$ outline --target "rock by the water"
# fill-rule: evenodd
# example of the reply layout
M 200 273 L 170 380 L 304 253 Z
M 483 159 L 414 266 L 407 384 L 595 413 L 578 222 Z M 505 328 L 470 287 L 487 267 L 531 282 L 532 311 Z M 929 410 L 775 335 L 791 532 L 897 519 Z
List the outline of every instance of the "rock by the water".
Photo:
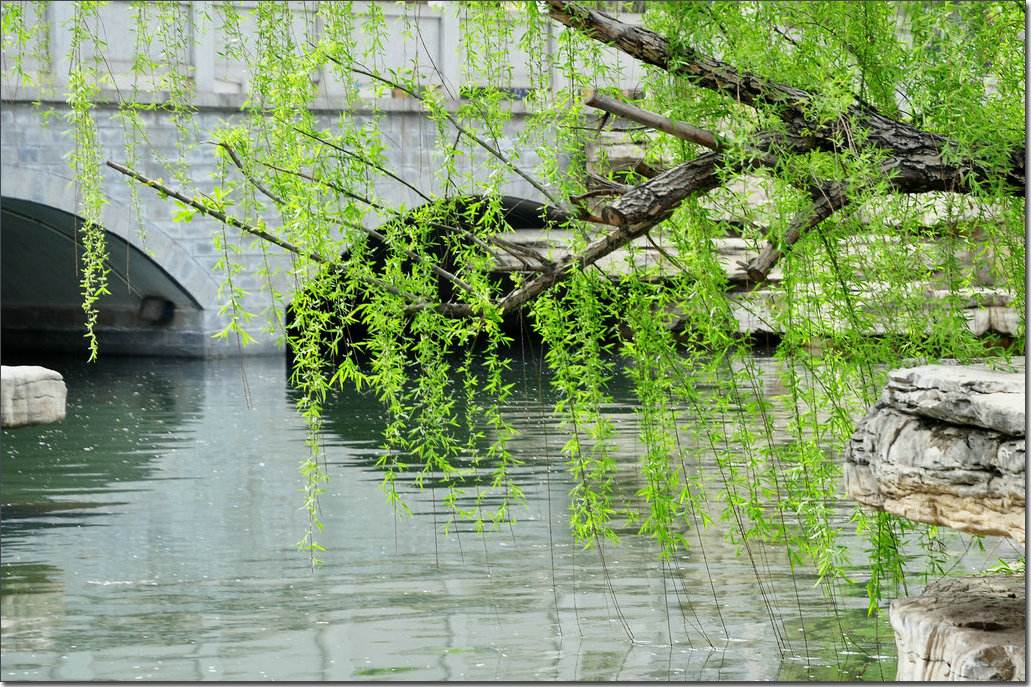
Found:
M 1025 435 L 1025 381 L 1023 375 L 962 366 L 930 365 L 894 371 L 891 375 L 885 392 L 888 403 L 902 411 L 955 424 L 966 424 L 997 431 L 1008 436 L 1021 437 Z
M 1023 575 L 1005 576 L 945 578 L 930 584 L 922 595 L 895 600 L 891 605 L 890 620 L 895 632 L 898 651 L 897 680 L 921 681 L 988 680 L 1025 681 L 1025 579 Z
M 1007 536 L 1023 542 L 1025 537 L 1025 442 L 1024 375 L 977 368 L 942 365 L 932 365 L 893 371 L 881 399 L 860 423 L 845 450 L 845 477 L 847 494 L 854 500 L 913 520 L 950 527 L 977 534 Z
M 0 424 L 5 427 L 9 427 L 56 422 L 65 419 L 67 390 L 61 373 L 39 366 L 0 366 Z

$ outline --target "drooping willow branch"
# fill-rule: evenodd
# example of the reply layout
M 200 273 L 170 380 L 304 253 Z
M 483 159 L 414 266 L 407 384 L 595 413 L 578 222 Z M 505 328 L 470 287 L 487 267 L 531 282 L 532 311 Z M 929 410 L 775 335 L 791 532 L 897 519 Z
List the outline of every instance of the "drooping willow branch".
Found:
M 353 152 L 313 132 L 294 126 L 295 131 L 333 149 L 378 171 L 408 188 L 429 204 L 434 200 L 411 183 L 375 162 Z M 552 265 L 552 262 L 536 251 L 529 247 L 511 243 L 497 237 L 491 237 L 488 241 L 523 263 L 521 255 L 530 257 L 545 267 Z M 434 222 L 429 222 L 432 227 L 449 231 L 457 231 L 475 243 L 482 243 L 481 239 L 470 232 L 458 227 L 452 227 Z M 396 212 L 363 197 L 348 192 L 349 196 L 381 211 Z M 280 170 L 285 172 L 292 173 L 287 170 Z M 487 246 L 480 246 L 489 250 Z
M 814 199 L 812 207 L 801 213 L 792 221 L 781 240 L 780 245 L 770 241 L 760 254 L 743 265 L 749 278 L 753 283 L 761 283 L 768 279 L 773 267 L 786 251 L 798 241 L 805 232 L 815 227 L 849 202 L 844 184 L 832 183 L 815 190 L 820 195 Z
M 107 160 L 105 165 L 164 195 L 172 198 L 214 219 L 269 242 L 297 255 L 305 256 L 314 262 L 322 264 L 329 261 L 317 253 L 306 251 L 285 240 L 242 221 L 215 208 L 178 192 L 156 180 L 146 177 L 138 172 L 111 160 Z
M 495 157 L 511 170 L 529 183 L 549 201 L 554 207 L 563 211 L 563 205 L 553 194 L 531 175 L 522 170 L 507 158 L 501 151 L 466 128 L 450 113 L 442 109 L 441 111 L 444 116 L 454 128 Z M 421 102 L 425 102 L 424 98 L 416 92 L 402 84 L 356 66 L 351 66 L 350 69 L 355 73 L 363 75 L 400 90 Z M 341 64 L 331 56 L 327 56 L 331 61 Z
M 432 202 L 432 198 L 421 191 L 417 187 L 366 157 L 358 154 L 303 128 L 291 125 L 292 129 L 299 133 L 333 149 L 350 158 L 358 161 L 380 172 L 390 178 L 405 186 L 412 191 L 426 202 Z
M 252 174 L 247 170 L 239 156 L 233 147 L 228 143 L 224 141 L 213 141 L 212 143 L 224 149 L 228 154 L 233 163 L 245 178 L 257 190 L 278 205 L 283 205 L 284 201 L 266 187 Z
M 402 213 L 342 187 L 337 183 L 310 175 L 302 171 L 287 169 L 268 162 L 260 161 L 261 164 L 275 171 L 295 176 L 326 187 L 344 196 L 358 201 L 382 212 L 393 215 L 397 219 L 404 219 Z M 522 256 L 528 256 L 536 260 L 545 267 L 553 264 L 532 248 L 520 246 L 492 236 L 489 240 L 498 248 L 526 264 Z M 434 221 L 428 221 L 427 225 L 446 232 L 458 233 L 492 254 L 494 250 L 485 242 L 468 230 Z M 475 294 L 474 289 L 451 273 L 432 263 L 427 263 L 435 273 L 471 294 Z M 378 232 L 367 228 L 360 224 L 338 219 L 341 224 L 366 234 L 387 246 L 390 245 L 387 238 Z M 425 261 L 423 257 L 410 251 L 405 250 L 408 257 L 421 261 Z
M 194 209 L 203 214 L 277 246 L 297 255 L 303 256 L 319 264 L 331 264 L 338 261 L 328 259 L 316 253 L 307 251 L 287 241 L 225 213 L 214 207 L 178 192 L 162 183 L 111 160 L 107 160 L 106 165 L 118 172 L 135 180 L 159 193 L 172 198 Z M 379 279 L 370 278 L 370 282 L 375 286 L 404 299 L 409 300 L 414 308 L 436 307 L 436 304 L 428 304 Z

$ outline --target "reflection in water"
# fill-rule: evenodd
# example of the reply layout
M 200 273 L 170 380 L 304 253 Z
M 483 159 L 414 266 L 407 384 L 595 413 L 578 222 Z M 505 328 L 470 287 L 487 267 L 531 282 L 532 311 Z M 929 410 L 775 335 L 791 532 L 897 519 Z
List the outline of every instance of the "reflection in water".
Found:
M 782 549 L 757 547 L 764 584 L 786 649 L 781 653 L 752 568 L 727 540 L 723 523 L 690 534 L 699 545 L 662 567 L 652 544 L 626 525 L 619 546 L 607 546 L 604 569 L 595 550 L 584 551 L 570 539 L 567 508 L 571 482 L 561 458 L 562 429 L 548 411 L 554 400 L 534 361 L 512 366 L 516 391 L 504 414 L 521 434 L 511 445 L 527 497 L 514 526 L 480 536 L 467 525 L 442 534 L 443 513 L 431 490 L 405 489 L 413 517 L 394 515 L 379 487 L 379 434 L 385 420 L 378 403 L 360 394 L 343 394 L 327 412 L 325 437 L 331 480 L 322 500 L 329 551 L 316 574 L 293 545 L 303 534 L 302 480 L 295 466 L 304 456 L 304 425 L 294 412 L 281 360 L 257 359 L 244 363 L 253 407 L 242 402 L 240 362 L 112 360 L 86 368 L 64 361 L 47 363 L 64 373 L 69 389 L 68 419 L 61 424 L 3 431 L 2 535 L 3 679 L 10 680 L 525 680 L 791 680 L 890 679 L 894 674 L 893 640 L 885 621 L 866 618 L 862 583 L 829 603 L 808 574 L 792 575 Z M 609 413 L 617 430 L 620 495 L 632 500 L 639 487 L 637 426 L 627 389 L 616 387 Z M 616 600 L 638 642 L 629 643 L 614 610 Z M 844 542 L 857 553 L 864 544 L 847 534 Z M 843 526 L 848 509 L 840 505 L 835 516 Z

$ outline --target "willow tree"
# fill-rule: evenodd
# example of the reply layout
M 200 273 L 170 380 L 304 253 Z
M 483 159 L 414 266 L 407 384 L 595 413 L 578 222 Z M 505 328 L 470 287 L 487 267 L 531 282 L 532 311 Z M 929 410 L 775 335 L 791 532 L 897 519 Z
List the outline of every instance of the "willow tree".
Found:
M 292 34 L 286 3 L 257 3 L 255 45 L 242 40 L 240 12 L 233 3 L 211 3 L 205 16 L 226 35 L 225 54 L 248 65 L 250 89 L 242 120 L 215 132 L 216 178 L 192 179 L 182 157 L 168 161 L 172 182 L 148 178 L 135 169 L 137 145 L 147 145 L 139 111 L 155 106 L 173 113 L 184 148 L 193 146 L 191 83 L 176 61 L 184 42 L 177 3 L 132 3 L 138 23 L 136 73 L 155 78 L 168 98 L 156 106 L 124 91 L 118 109 L 128 133 L 125 160 L 106 162 L 130 180 L 173 199 L 183 220 L 199 213 L 218 220 L 231 336 L 248 337 L 232 250 L 245 236 L 291 252 L 297 284 L 289 333 L 300 410 L 310 425 L 309 454 L 303 459 L 310 527 L 300 546 L 318 557 L 318 495 L 328 477 L 319 452 L 320 417 L 327 397 L 347 384 L 376 394 L 390 416 L 383 434 L 384 491 L 397 508 L 406 507 L 395 478 L 403 470 L 443 486 L 447 509 L 485 529 L 508 518 L 521 493 L 507 444 L 513 433 L 500 409 L 511 391 L 503 376 L 511 354 L 502 322 L 522 315 L 540 335 L 569 436 L 563 450 L 575 484 L 570 495 L 570 525 L 579 542 L 602 550 L 618 522 L 632 515 L 665 560 L 691 547 L 691 532 L 723 517 L 748 556 L 757 540 L 781 542 L 793 566 L 811 565 L 828 582 L 841 578 L 844 555 L 826 502 L 841 482 L 836 457 L 862 407 L 877 398 L 885 367 L 906 359 L 989 358 L 1023 351 L 1023 318 L 1012 342 L 973 336 L 962 313 L 974 286 L 990 282 L 1024 311 L 1024 6 L 1015 2 L 643 2 L 643 26 L 627 23 L 618 2 L 469 2 L 460 8 L 462 60 L 479 87 L 422 79 L 426 71 L 383 69 L 386 23 L 379 3 L 319 2 L 305 35 Z M 75 7 L 67 109 L 76 140 L 71 163 L 81 189 L 85 255 L 82 283 L 88 338 L 105 285 L 101 169 L 92 110 L 105 75 L 103 60 L 82 58 L 98 6 L 80 1 Z M 436 127 L 441 169 L 434 193 L 389 167 L 379 118 L 353 115 L 367 86 L 417 99 Z M 615 374 L 627 374 L 639 401 L 643 508 L 616 500 L 610 427 L 601 410 Z M 565 253 L 545 255 L 507 241 L 501 180 L 515 175 L 539 192 L 542 224 L 571 231 L 575 240 Z M 900 542 L 914 536 L 934 545 L 934 529 L 858 510 L 853 519 L 871 538 L 870 608 L 904 571 Z M 764 316 L 775 331 L 788 422 L 774 423 L 772 404 L 734 310 L 757 293 L 772 303 Z M 643 147 L 647 165 L 599 176 L 584 173 L 584 149 L 616 122 Z M 762 222 L 727 222 L 713 213 L 713 198 L 754 210 L 729 190 L 747 177 L 767 190 Z M 318 69 L 329 69 L 347 88 L 335 125 L 320 126 L 313 109 Z M 528 55 L 527 123 L 514 138 L 504 136 L 514 105 L 510 51 Z M 4 39 L 29 51 L 47 32 L 30 29 L 21 3 L 4 3 Z M 728 235 L 743 236 L 756 250 L 734 277 L 721 265 L 716 243 Z M 614 50 L 643 63 L 645 76 L 632 97 L 615 88 Z M 389 206 L 376 196 L 376 182 L 403 184 L 424 199 L 418 208 Z M 719 488 L 688 465 L 696 453 L 711 453 L 719 470 Z M 662 280 L 639 252 L 640 238 L 659 249 L 666 267 Z M 494 269 L 507 253 L 526 268 L 502 281 Z M 596 267 L 618 250 L 626 257 L 618 278 Z M 470 494 L 462 479 L 477 469 L 491 476 Z M 457 161 L 471 154 L 479 161 L 473 173 Z M 933 227 L 923 220 L 930 205 L 940 218 Z

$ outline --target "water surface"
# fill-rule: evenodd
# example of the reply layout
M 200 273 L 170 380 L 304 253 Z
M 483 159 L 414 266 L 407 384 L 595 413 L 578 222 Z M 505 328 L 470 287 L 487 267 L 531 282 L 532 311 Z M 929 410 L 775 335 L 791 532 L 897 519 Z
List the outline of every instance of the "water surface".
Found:
M 866 617 L 862 568 L 831 604 L 808 573 L 791 574 L 781 548 L 758 550 L 763 586 L 748 561 L 725 539 L 726 523 L 702 530 L 701 542 L 667 567 L 661 566 L 652 543 L 624 527 L 621 544 L 606 546 L 604 567 L 597 552 L 574 545 L 567 525 L 570 478 L 558 452 L 565 435 L 548 413 L 552 392 L 539 386 L 535 360 L 513 366 L 515 393 L 504 414 L 521 433 L 511 447 L 524 464 L 517 469 L 528 498 L 514 525 L 482 537 L 462 522 L 445 537 L 440 493 L 405 488 L 413 516 L 395 517 L 380 487 L 382 473 L 375 465 L 384 415 L 376 402 L 359 394 L 343 394 L 329 410 L 324 435 L 331 479 L 323 498 L 325 564 L 313 574 L 307 557 L 294 547 L 306 527 L 298 463 L 304 456 L 305 426 L 295 413 L 283 361 L 165 361 L 110 358 L 88 367 L 71 360 L 45 361 L 64 374 L 69 390 L 67 420 L 55 425 L 4 430 L 2 476 L 2 678 L 6 680 L 591 680 L 878 680 L 894 678 L 894 645 L 886 619 Z M 617 386 L 609 413 L 617 428 L 620 493 L 630 498 L 643 484 L 637 473 L 637 425 L 628 389 Z M 960 567 L 979 566 L 991 551 L 957 558 Z M 835 503 L 835 516 L 845 529 L 850 506 Z M 844 542 L 857 553 L 866 545 L 848 533 Z M 635 638 L 629 642 L 620 613 Z M 916 575 L 910 593 L 923 584 Z

